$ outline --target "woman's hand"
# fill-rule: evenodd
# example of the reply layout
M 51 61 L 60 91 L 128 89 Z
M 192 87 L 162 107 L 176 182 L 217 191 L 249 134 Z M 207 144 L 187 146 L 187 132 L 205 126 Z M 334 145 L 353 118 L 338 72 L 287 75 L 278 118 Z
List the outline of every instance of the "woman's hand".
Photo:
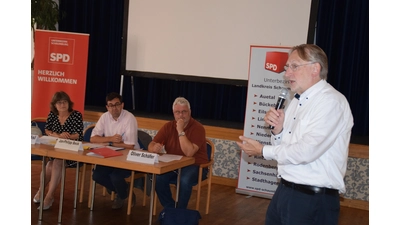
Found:
M 61 135 L 60 133 L 58 137 L 61 138 L 66 139 L 70 139 L 71 135 L 70 133 L 66 132 L 62 132 Z

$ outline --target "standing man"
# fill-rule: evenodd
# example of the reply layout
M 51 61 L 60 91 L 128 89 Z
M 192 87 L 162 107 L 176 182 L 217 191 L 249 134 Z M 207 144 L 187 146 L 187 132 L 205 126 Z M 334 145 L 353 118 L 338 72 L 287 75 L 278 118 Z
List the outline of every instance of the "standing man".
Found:
M 274 126 L 271 132 L 271 138 L 272 146 L 263 145 L 257 141 L 243 136 L 238 137 L 243 142 L 237 142 L 238 146 L 250 156 L 261 155 L 268 160 L 276 160 L 278 164 L 278 176 L 281 180 L 267 210 L 265 224 L 272 225 L 308 225 L 312 224 L 337 225 L 340 211 L 339 193 L 345 193 L 344 177 L 347 165 L 348 149 L 353 121 L 351 110 L 345 97 L 327 83 L 328 63 L 327 56 L 320 47 L 310 44 L 302 44 L 291 49 L 285 69 L 285 79 L 289 81 L 291 90 L 295 93 L 295 97 L 288 106 L 286 113 L 281 109 L 271 108 L 264 117 L 266 124 Z
M 177 97 L 172 105 L 172 108 L 175 120 L 168 122 L 160 129 L 148 147 L 148 152 L 161 153 L 165 149 L 166 153 L 191 157 L 195 157 L 195 164 L 182 168 L 181 171 L 180 188 L 177 208 L 187 208 L 188 203 L 192 192 L 192 186 L 197 184 L 199 172 L 199 165 L 209 161 L 207 155 L 205 130 L 202 124 L 191 117 L 190 103 L 184 97 Z M 171 208 L 175 207 L 175 202 L 172 196 L 170 185 L 172 183 L 176 184 L 177 180 L 177 171 L 173 171 L 156 176 L 156 191 L 161 204 L 165 208 L 169 207 Z M 203 174 L 204 178 L 207 174 L 204 170 Z
M 122 100 L 122 96 L 117 93 L 113 92 L 106 95 L 106 107 L 108 111 L 101 116 L 92 132 L 90 142 L 97 143 L 108 146 L 121 147 L 127 149 L 138 149 L 138 134 L 137 130 L 138 128 L 137 121 L 133 114 L 123 108 L 124 104 Z M 128 197 L 128 189 L 129 187 L 125 179 L 131 175 L 131 171 L 123 169 L 116 168 L 98 165 L 97 164 L 92 176 L 93 180 L 106 187 L 109 194 L 113 191 L 116 192 L 117 196 L 114 200 L 112 207 L 112 209 L 118 209 L 122 207 L 126 198 Z M 133 193 L 132 205 L 135 205 L 136 195 Z

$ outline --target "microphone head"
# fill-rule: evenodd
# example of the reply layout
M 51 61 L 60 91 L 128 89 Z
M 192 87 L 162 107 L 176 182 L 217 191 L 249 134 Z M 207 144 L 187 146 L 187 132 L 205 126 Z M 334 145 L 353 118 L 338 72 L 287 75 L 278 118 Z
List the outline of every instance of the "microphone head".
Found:
M 288 89 L 286 88 L 282 88 L 281 92 L 279 96 L 279 98 L 287 99 L 286 98 L 288 93 Z

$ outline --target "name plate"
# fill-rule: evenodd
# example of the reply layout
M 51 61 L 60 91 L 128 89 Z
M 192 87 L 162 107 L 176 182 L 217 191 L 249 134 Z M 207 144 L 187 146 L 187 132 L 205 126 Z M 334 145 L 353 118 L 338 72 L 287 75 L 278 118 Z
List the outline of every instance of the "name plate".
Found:
M 130 150 L 127 156 L 127 160 L 137 162 L 151 164 L 158 163 L 158 154 L 154 153 L 146 152 L 147 151 Z
M 55 145 L 55 148 L 57 148 L 69 150 L 76 151 L 83 150 L 82 143 L 83 142 L 77 141 L 66 139 L 57 139 L 57 141 Z
M 31 135 L 31 144 L 36 144 L 39 137 L 37 136 L 39 135 Z

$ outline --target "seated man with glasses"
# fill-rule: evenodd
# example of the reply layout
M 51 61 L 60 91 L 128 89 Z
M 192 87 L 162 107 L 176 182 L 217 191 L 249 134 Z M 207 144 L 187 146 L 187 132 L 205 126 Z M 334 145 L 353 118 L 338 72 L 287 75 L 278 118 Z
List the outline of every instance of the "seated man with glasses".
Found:
M 117 93 L 113 92 L 106 95 L 106 107 L 108 111 L 101 116 L 91 134 L 90 142 L 110 146 L 121 147 L 127 149 L 139 149 L 137 127 L 138 129 L 137 121 L 133 114 L 123 108 L 124 104 L 122 100 L 122 96 Z M 129 170 L 97 165 L 95 170 L 93 172 L 93 180 L 98 183 L 106 187 L 109 194 L 113 191 L 118 195 L 113 201 L 112 209 L 118 209 L 122 207 L 126 198 L 128 197 L 129 184 L 124 180 L 131 175 L 131 171 Z M 136 196 L 133 194 L 132 206 L 135 205 Z
M 148 147 L 148 151 L 155 153 L 160 153 L 164 150 L 168 153 L 178 155 L 193 157 L 195 158 L 195 164 L 182 168 L 181 171 L 180 187 L 177 208 L 187 208 L 188 203 L 192 192 L 192 186 L 197 184 L 199 172 L 199 165 L 208 162 L 205 131 L 203 125 L 191 117 L 190 103 L 184 97 L 177 97 L 172 105 L 172 108 L 175 120 L 166 123 L 158 132 Z M 175 202 L 171 195 L 170 183 L 176 184 L 177 180 L 177 171 L 173 171 L 156 176 L 156 191 L 161 204 L 165 208 L 171 208 L 175 207 Z M 203 172 L 205 177 L 207 174 Z

